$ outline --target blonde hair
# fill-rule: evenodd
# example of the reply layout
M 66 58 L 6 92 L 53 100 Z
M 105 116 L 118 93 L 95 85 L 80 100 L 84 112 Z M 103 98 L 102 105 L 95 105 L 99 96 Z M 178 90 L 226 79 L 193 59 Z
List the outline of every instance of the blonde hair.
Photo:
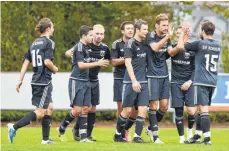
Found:
M 50 27 L 51 27 L 51 20 L 48 18 L 45 18 L 41 19 L 37 25 L 36 24 L 35 31 L 41 32 L 39 33 L 44 33 L 47 28 Z
M 93 27 L 93 30 L 97 28 L 101 28 L 104 29 L 105 32 L 105 29 L 103 25 L 99 24 L 95 24 Z
M 164 21 L 169 20 L 168 15 L 163 13 L 162 13 L 156 16 L 156 24 L 160 24 L 160 21 Z

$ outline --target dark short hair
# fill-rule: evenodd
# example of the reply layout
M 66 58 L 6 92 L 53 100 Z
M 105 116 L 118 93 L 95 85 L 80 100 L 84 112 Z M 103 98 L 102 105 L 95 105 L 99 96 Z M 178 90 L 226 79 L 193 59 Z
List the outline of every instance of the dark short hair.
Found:
M 35 30 L 41 33 L 41 34 L 45 32 L 48 27 L 51 27 L 51 20 L 48 18 L 42 18 L 37 25 L 36 24 Z
M 141 19 L 140 19 L 136 21 L 134 25 L 135 29 L 139 29 L 140 30 L 142 25 L 147 25 L 149 24 L 145 21 Z
M 79 30 L 79 35 L 81 39 L 83 35 L 87 36 L 89 32 L 89 31 L 93 30 L 93 28 L 85 25 L 82 25 Z
M 208 21 L 204 21 L 202 24 L 201 29 L 203 31 L 207 34 L 205 35 L 210 35 L 211 37 L 214 33 L 215 29 L 215 24 L 211 23 L 213 22 Z
M 131 24 L 134 25 L 132 21 L 125 21 L 121 23 L 120 28 L 122 30 L 126 29 L 125 28 L 125 25 Z

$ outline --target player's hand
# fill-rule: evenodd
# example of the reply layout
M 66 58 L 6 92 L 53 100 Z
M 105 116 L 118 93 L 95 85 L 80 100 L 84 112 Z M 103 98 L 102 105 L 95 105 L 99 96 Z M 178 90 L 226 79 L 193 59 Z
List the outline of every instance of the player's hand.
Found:
M 174 29 L 173 24 L 174 23 L 170 23 L 169 26 L 168 30 L 168 34 L 169 38 L 171 38 L 173 34 Z
M 57 71 L 58 73 L 58 67 L 54 66 L 53 74 L 54 72 L 54 75 Z
M 182 92 L 183 91 L 187 91 L 188 90 L 192 83 L 192 81 L 190 80 L 188 81 L 186 81 L 181 87 Z
M 134 91 L 138 93 L 139 92 L 141 92 L 141 86 L 139 82 L 138 81 L 134 81 L 133 83 L 132 81 L 132 86 Z
M 19 93 L 20 88 L 22 84 L 22 81 L 18 81 L 18 84 L 16 86 L 16 91 Z
M 107 67 L 109 65 L 110 61 L 106 59 L 102 58 L 103 59 L 98 60 L 98 66 L 105 67 Z
M 72 59 L 73 55 L 73 49 L 70 49 L 70 50 L 65 53 L 65 54 L 67 57 L 71 57 Z
M 184 26 L 183 26 L 181 31 L 184 39 L 183 38 L 185 44 L 189 39 L 190 37 L 190 29 L 188 27 Z

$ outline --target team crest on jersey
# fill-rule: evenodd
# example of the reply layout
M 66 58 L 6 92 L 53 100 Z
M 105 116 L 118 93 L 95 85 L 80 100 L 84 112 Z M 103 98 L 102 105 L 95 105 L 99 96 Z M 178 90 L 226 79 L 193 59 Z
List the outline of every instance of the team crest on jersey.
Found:
M 189 59 L 190 57 L 190 53 L 186 52 L 184 54 L 185 59 Z
M 105 51 L 100 51 L 100 56 L 103 57 L 105 56 Z
M 119 50 L 122 52 L 125 50 L 123 49 Z

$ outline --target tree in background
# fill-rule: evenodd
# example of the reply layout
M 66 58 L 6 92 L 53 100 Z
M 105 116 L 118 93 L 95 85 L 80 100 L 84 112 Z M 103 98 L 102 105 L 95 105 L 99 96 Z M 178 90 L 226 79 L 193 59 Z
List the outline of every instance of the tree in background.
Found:
M 205 2 L 203 5 L 204 8 L 208 8 L 223 16 L 228 19 L 229 19 L 229 3 L 223 2 Z M 227 33 L 223 33 L 222 36 L 222 53 L 221 51 L 222 59 L 222 63 L 223 61 L 222 67 L 223 65 L 224 71 L 225 73 L 229 73 L 229 34 Z M 226 4 L 228 5 L 225 5 Z
M 170 13 L 172 18 L 172 9 L 167 5 L 161 5 L 153 7 L 150 2 L 89 2 L 85 1 L 81 2 L 32 2 L 2 2 L 2 42 L 1 40 L 2 60 L 1 65 L 2 71 L 19 71 L 21 66 L 19 62 L 23 61 L 22 57 L 27 50 L 30 43 L 38 36 L 33 29 L 39 20 L 44 17 L 49 17 L 53 21 L 55 29 L 53 39 L 56 43 L 55 64 L 59 67 L 60 71 L 71 71 L 71 60 L 64 57 L 65 51 L 71 48 L 79 39 L 78 29 L 82 25 L 87 25 L 100 24 L 104 25 L 106 31 L 105 34 L 105 38 L 104 42 L 109 46 L 111 46 L 112 42 L 120 37 L 121 35 L 119 27 L 121 23 L 126 20 L 133 20 L 141 18 L 148 22 L 150 26 L 151 31 L 154 27 L 154 19 L 157 14 L 162 13 Z M 111 67 L 107 68 L 103 68 L 102 71 L 112 71 Z

